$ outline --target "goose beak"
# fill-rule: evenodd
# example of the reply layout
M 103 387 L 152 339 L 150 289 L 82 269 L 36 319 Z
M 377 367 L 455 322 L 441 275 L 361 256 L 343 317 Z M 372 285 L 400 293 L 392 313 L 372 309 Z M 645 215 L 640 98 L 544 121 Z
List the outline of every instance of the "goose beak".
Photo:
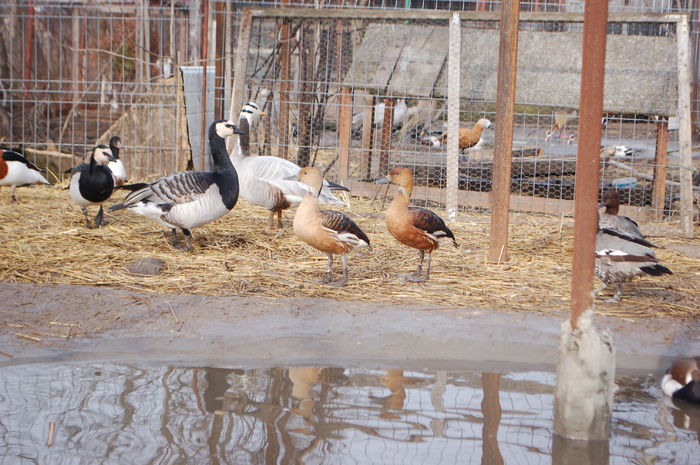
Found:
M 234 134 L 238 134 L 241 135 L 246 134 L 246 131 L 244 131 L 239 128 L 235 125 L 232 124 L 231 126 Z
M 375 180 L 375 184 L 390 184 L 391 182 L 392 181 L 388 177 L 379 178 L 376 182 Z
M 110 153 L 108 156 L 108 160 L 111 162 L 116 162 L 117 159 Z
M 266 113 L 261 111 L 260 110 L 259 115 L 260 117 L 265 116 L 266 116 Z
M 297 175 L 293 175 L 286 177 L 282 178 L 283 180 L 294 181 L 292 180 L 297 180 Z

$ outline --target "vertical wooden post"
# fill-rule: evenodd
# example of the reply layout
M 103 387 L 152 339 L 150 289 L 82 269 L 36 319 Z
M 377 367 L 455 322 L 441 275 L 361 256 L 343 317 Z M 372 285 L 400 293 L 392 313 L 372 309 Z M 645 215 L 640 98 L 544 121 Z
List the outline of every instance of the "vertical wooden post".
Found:
M 214 90 L 215 94 L 214 105 L 214 119 L 216 120 L 224 117 L 224 67 L 225 45 L 224 39 L 225 27 L 225 21 L 224 7 L 221 1 L 214 1 L 216 27 L 215 58 L 215 71 Z
M 142 49 L 143 71 L 143 78 L 146 82 L 150 82 L 151 78 L 151 56 L 150 52 L 151 48 L 151 28 L 149 12 L 149 0 L 143 0 L 142 5 L 143 10 L 142 23 L 141 27 L 143 31 L 142 41 L 143 51 Z
M 679 144 L 681 164 L 680 173 L 680 206 L 681 227 L 684 237 L 693 238 L 693 219 L 692 152 L 691 105 L 690 101 L 691 87 L 689 20 L 687 15 L 682 15 L 676 29 L 678 49 L 678 80 L 679 122 Z
M 458 207 L 459 169 L 459 131 L 460 109 L 460 99 L 461 49 L 461 22 L 458 13 L 453 13 L 449 26 L 448 37 L 448 91 L 447 114 L 448 118 L 446 168 L 446 209 L 448 213 L 448 220 L 454 222 L 456 218 Z
M 72 59 L 72 71 L 71 69 L 73 85 L 73 105 L 77 104 L 79 98 L 80 90 L 79 82 L 80 80 L 80 22 L 82 16 L 78 8 L 73 8 L 72 27 L 72 38 L 71 45 L 73 46 Z
M 585 3 L 583 38 L 582 51 L 583 49 L 582 63 L 577 163 L 576 168 L 574 244 L 572 267 L 572 281 L 570 321 L 572 329 L 577 329 L 577 323 L 580 316 L 585 310 L 592 308 L 593 300 L 593 286 L 595 255 L 595 247 L 598 219 L 597 211 L 600 158 L 601 119 L 603 99 L 608 5 L 607 0 L 590 0 Z
M 33 0 L 29 0 L 27 7 L 28 15 L 25 48 L 24 78 L 24 96 L 28 96 L 28 87 L 31 77 L 31 65 L 33 54 L 34 24 L 34 4 Z M 12 47 L 10 47 L 9 52 L 11 55 L 12 51 Z
M 291 79 L 291 30 L 289 20 L 285 19 L 282 22 L 280 38 L 281 42 L 280 47 L 280 72 L 279 95 L 280 104 L 279 109 L 278 146 L 278 156 L 287 159 L 290 139 L 289 134 L 289 98 Z
M 351 132 L 352 108 L 352 100 L 353 98 L 351 89 L 347 87 L 341 87 L 340 92 L 338 127 L 339 150 L 338 157 L 338 178 L 340 182 L 347 183 L 349 172 L 349 155 Z
M 501 7 L 499 50 L 499 61 L 497 83 L 496 119 L 491 204 L 490 236 L 488 261 L 498 263 L 508 260 L 508 250 L 509 206 L 511 186 L 513 122 L 516 85 L 518 38 L 519 10 L 519 1 L 504 2 Z
M 665 202 L 667 165 L 668 124 L 667 119 L 657 122 L 656 148 L 653 187 L 653 191 L 652 208 L 657 210 L 656 215 L 658 219 L 662 219 Z
M 372 150 L 372 146 L 374 138 L 374 111 L 375 97 L 368 93 L 364 98 L 363 121 L 361 145 L 361 178 L 364 180 L 371 180 Z M 387 173 L 380 172 L 378 176 L 385 176 Z
M 246 71 L 248 60 L 248 52 L 249 48 L 252 22 L 252 15 L 249 9 L 245 9 L 242 14 L 240 23 L 234 67 L 233 85 L 229 113 L 229 120 L 237 121 L 237 116 L 242 107 L 245 88 L 246 76 Z M 227 147 L 229 154 L 232 149 L 232 138 L 228 138 L 227 143 Z
M 380 175 L 383 175 L 388 172 L 388 167 L 389 153 L 391 145 L 391 140 L 393 121 L 393 113 L 395 102 L 393 98 L 385 98 L 384 101 L 385 105 L 383 123 L 381 130 L 380 152 L 379 169 Z

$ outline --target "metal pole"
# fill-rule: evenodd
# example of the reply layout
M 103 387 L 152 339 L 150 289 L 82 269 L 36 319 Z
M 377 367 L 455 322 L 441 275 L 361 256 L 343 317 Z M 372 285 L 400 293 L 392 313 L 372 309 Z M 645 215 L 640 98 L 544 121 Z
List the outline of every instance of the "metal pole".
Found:
M 601 121 L 603 101 L 608 4 L 608 0 L 589 0 L 585 3 L 582 54 L 582 68 L 577 163 L 576 168 L 574 246 L 572 268 L 571 307 L 570 316 L 571 326 L 575 331 L 580 314 L 592 307 L 593 299 L 592 295 L 595 257 L 595 245 L 598 217 L 597 209 L 600 160 Z
M 488 261 L 498 263 L 508 259 L 508 250 L 509 206 L 511 185 L 513 122 L 516 85 L 519 17 L 519 1 L 503 2 L 501 8 L 498 73 L 497 80 L 496 120 L 491 201 L 491 217 Z
M 448 221 L 455 221 L 458 208 L 459 142 L 460 99 L 461 49 L 461 22 L 458 13 L 454 13 L 450 22 L 448 34 L 449 35 L 448 56 L 448 106 L 447 113 L 448 119 L 447 138 L 446 183 L 446 209 L 448 213 Z
M 221 1 L 214 0 L 216 28 L 215 59 L 215 83 L 214 90 L 215 94 L 214 107 L 214 120 L 219 119 L 224 117 L 224 67 L 225 45 L 224 41 L 225 33 L 225 17 L 224 6 Z

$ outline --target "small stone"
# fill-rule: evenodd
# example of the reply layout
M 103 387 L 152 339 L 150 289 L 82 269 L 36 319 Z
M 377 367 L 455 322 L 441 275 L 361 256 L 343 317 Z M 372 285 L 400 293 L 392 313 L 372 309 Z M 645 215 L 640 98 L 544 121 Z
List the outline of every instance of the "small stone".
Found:
M 150 257 L 133 260 L 126 265 L 127 272 L 137 275 L 148 276 L 158 275 L 164 263 L 161 259 Z

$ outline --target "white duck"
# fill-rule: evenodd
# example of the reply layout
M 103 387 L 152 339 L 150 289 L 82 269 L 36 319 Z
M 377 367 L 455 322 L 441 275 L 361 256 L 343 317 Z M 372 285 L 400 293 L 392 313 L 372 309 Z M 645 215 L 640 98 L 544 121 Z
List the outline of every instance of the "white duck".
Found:
M 238 174 L 240 182 L 240 196 L 248 202 L 270 209 L 269 228 L 274 229 L 274 216 L 277 215 L 277 227 L 282 228 L 282 214 L 284 210 L 300 203 L 309 191 L 309 187 L 299 181 L 296 177 L 301 168 L 293 162 L 274 156 L 251 156 L 249 133 L 259 120 L 261 113 L 257 105 L 253 102 L 248 102 L 243 108 L 240 114 L 239 125 L 240 129 L 245 132 L 234 146 L 230 159 Z M 345 205 L 343 201 L 333 195 L 332 190 L 350 190 L 343 186 L 325 181 L 318 197 L 319 203 Z
M 2 150 L 2 156 L 0 156 L 0 185 L 8 185 L 12 187 L 11 199 L 13 202 L 17 200 L 15 195 L 16 187 L 33 184 L 50 184 L 40 173 L 40 169 L 30 162 L 19 153 L 9 150 Z

